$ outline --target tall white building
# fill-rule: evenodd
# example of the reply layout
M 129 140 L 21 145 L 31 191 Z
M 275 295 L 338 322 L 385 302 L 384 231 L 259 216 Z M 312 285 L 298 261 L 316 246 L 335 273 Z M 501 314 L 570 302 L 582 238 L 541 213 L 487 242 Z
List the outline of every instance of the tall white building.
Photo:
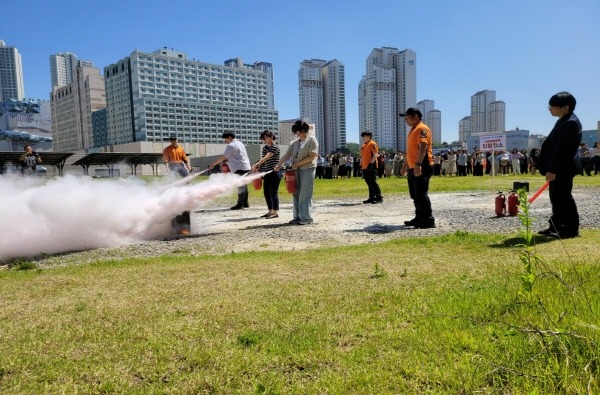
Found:
M 471 136 L 471 117 L 469 116 L 464 116 L 459 122 L 459 142 L 463 145 L 461 146 L 466 147 L 466 143 L 469 136 Z
M 245 64 L 241 58 L 234 58 L 228 60 L 224 62 L 225 66 L 231 67 L 244 68 L 251 70 L 256 70 L 261 71 L 265 73 L 267 77 L 267 107 L 270 109 L 274 109 L 274 76 L 273 65 L 268 62 L 255 62 L 252 64 Z
M 25 97 L 21 55 L 16 47 L 12 46 L 7 46 L 3 40 L 0 40 L 0 102 L 9 99 L 21 100 Z
M 327 154 L 346 146 L 346 119 L 345 96 L 345 72 L 344 65 L 337 60 L 328 61 L 315 59 L 301 61 L 298 74 L 300 117 L 310 119 L 315 125 L 315 135 L 319 143 L 319 150 L 321 154 Z
M 434 144 L 438 144 L 442 143 L 441 118 L 441 111 L 435 109 L 435 105 L 433 100 L 426 99 L 418 102 L 417 107 L 421 112 L 423 116 L 423 122 L 429 126 L 431 130 L 432 134 L 432 141 Z
M 54 151 L 74 151 L 87 149 L 96 146 L 94 139 L 92 117 L 93 113 L 106 107 L 104 80 L 97 68 L 84 66 L 78 66 L 75 71 L 74 81 L 64 86 L 53 85 L 51 96 L 53 143 Z
M 76 55 L 74 53 L 66 52 L 64 53 L 50 55 L 50 62 L 51 82 L 52 86 L 56 86 L 58 87 L 65 86 L 75 81 L 77 66 L 94 68 L 93 61 L 78 60 Z
M 406 151 L 406 136 L 409 130 L 403 119 L 399 119 L 399 114 L 404 112 L 407 107 L 416 107 L 416 53 L 409 49 L 399 51 L 395 47 L 374 48 L 366 61 L 366 72 L 359 84 L 359 124 L 360 132 L 370 131 L 380 147 Z
M 109 144 L 121 144 L 140 141 L 161 142 L 168 141 L 170 135 L 175 135 L 183 142 L 222 143 L 221 135 L 226 130 L 233 131 L 240 140 L 246 143 L 259 143 L 260 132 L 266 129 L 277 130 L 278 112 L 269 108 L 268 85 L 268 75 L 263 71 L 238 67 L 215 65 L 188 59 L 185 53 L 163 48 L 151 53 L 135 51 L 129 56 L 104 68 L 107 108 L 107 140 Z
M 496 101 L 496 92 L 492 90 L 484 90 L 478 92 L 471 97 L 471 134 L 484 133 L 501 133 L 505 131 L 505 104 L 501 101 Z

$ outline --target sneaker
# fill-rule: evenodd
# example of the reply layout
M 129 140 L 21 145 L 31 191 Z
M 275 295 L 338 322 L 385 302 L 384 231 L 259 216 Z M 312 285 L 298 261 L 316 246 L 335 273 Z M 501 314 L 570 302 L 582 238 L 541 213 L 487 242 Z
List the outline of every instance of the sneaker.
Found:
M 404 225 L 409 226 L 415 226 L 419 221 L 420 220 L 416 217 L 411 220 L 407 221 L 404 221 Z
M 288 224 L 292 225 L 296 225 L 301 221 L 298 219 L 294 219 L 290 221 L 289 220 Z
M 313 220 L 300 220 L 296 223 L 299 225 L 308 225 L 313 223 Z
M 243 206 L 238 204 L 229 208 L 231 209 L 229 210 L 239 210 L 243 209 Z

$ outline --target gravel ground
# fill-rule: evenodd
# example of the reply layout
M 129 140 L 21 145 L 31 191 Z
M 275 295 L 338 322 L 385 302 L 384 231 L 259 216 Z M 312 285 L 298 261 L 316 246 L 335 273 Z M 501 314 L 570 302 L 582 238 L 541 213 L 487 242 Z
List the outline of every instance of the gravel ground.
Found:
M 494 211 L 494 194 L 475 192 L 467 193 L 439 193 L 430 195 L 437 228 L 420 230 L 402 225 L 404 221 L 412 219 L 414 212 L 413 204 L 408 196 L 397 196 L 385 199 L 383 204 L 370 205 L 354 199 L 319 200 L 313 203 L 314 224 L 302 226 L 287 224 L 292 219 L 291 204 L 281 205 L 279 218 L 267 219 L 259 217 L 267 211 L 265 205 L 255 205 L 248 209 L 232 211 L 228 208 L 211 203 L 201 210 L 192 213 L 192 235 L 183 237 L 149 241 L 117 248 L 104 248 L 49 256 L 35 260 L 40 266 L 84 263 L 100 259 L 119 259 L 131 257 L 150 257 L 168 254 L 183 254 L 195 256 L 205 254 L 221 254 L 235 252 L 273 250 L 300 250 L 328 246 L 359 244 L 384 241 L 397 238 L 448 234 L 459 230 L 475 233 L 492 232 L 516 235 L 521 226 L 517 217 L 496 217 Z M 579 209 L 582 229 L 600 228 L 600 216 L 597 209 L 598 201 L 595 189 L 580 188 L 573 193 Z M 537 219 L 534 225 L 535 229 L 545 228 L 552 209 L 546 191 L 531 206 L 531 216 Z

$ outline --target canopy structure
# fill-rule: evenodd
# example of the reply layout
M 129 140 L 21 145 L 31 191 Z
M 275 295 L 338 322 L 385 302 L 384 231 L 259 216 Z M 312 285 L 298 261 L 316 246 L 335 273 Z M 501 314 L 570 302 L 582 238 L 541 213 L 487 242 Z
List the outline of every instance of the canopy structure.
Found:
M 73 163 L 73 164 L 82 166 L 85 175 L 89 175 L 89 166 L 105 166 L 109 169 L 109 173 L 113 174 L 114 166 L 119 163 L 124 163 L 128 164 L 133 175 L 137 175 L 137 166 L 146 164 L 151 166 L 153 171 L 153 175 L 157 175 L 158 166 L 163 163 L 162 157 L 163 159 L 162 153 L 91 153 L 89 154 Z
M 48 165 L 55 166 L 58 170 L 60 176 L 62 176 L 65 163 L 68 158 L 74 154 L 72 153 L 50 152 L 39 152 L 42 160 L 41 166 Z M 12 151 L 10 152 L 0 152 L 0 173 L 2 175 L 5 164 L 10 163 L 14 165 L 22 163 L 19 159 L 23 152 L 16 152 Z

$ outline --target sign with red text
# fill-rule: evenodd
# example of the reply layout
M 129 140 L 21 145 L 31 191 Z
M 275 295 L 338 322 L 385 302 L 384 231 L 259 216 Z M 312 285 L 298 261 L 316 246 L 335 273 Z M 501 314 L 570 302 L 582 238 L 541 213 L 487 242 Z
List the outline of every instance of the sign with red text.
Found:
M 480 150 L 485 152 L 486 151 L 501 151 L 506 150 L 506 137 L 505 133 L 500 135 L 490 135 L 480 136 Z

